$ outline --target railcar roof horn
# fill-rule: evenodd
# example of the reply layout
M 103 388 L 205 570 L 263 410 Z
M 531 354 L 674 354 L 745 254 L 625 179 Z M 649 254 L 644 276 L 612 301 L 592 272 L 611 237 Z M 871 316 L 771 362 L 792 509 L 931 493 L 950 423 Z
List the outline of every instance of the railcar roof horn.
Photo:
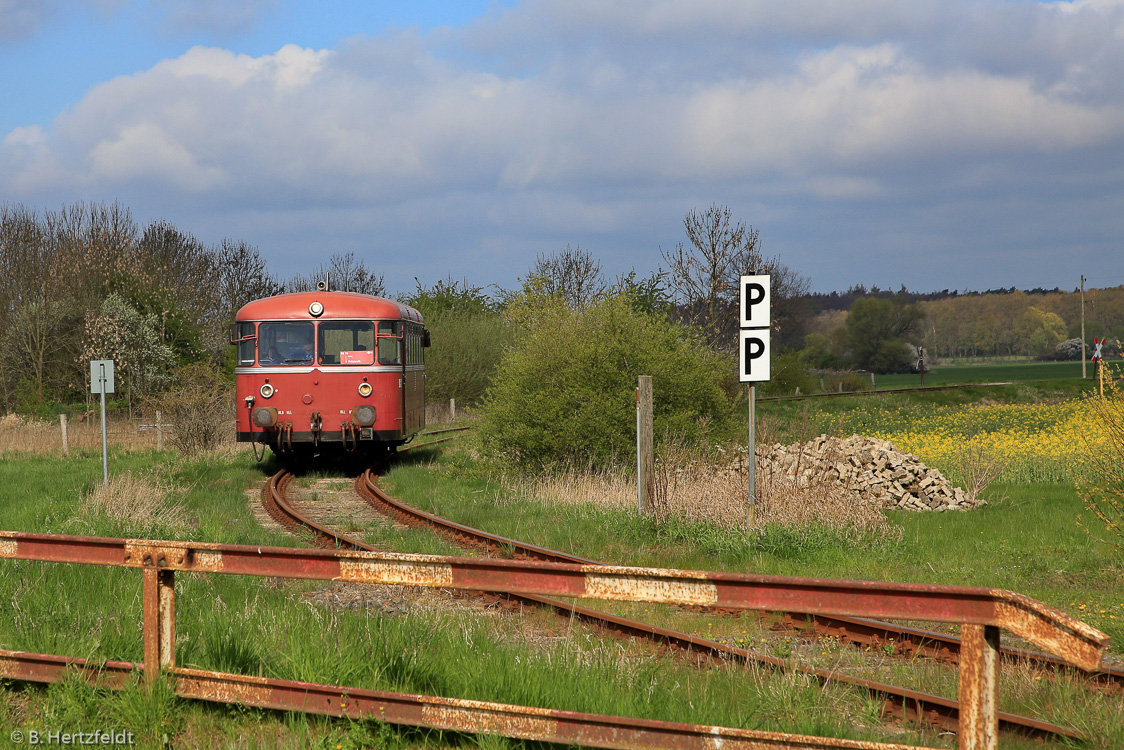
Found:
M 317 281 L 316 286 L 317 291 L 325 292 L 330 291 L 330 274 L 326 272 L 325 275 L 325 279 Z

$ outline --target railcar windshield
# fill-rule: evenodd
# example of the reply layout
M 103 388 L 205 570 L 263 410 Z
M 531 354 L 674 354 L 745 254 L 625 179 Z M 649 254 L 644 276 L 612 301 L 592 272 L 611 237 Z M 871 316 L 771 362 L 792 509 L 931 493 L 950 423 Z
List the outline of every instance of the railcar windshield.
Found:
M 262 322 L 258 329 L 258 347 L 259 363 L 264 366 L 291 366 L 312 364 L 314 355 L 314 328 L 312 322 Z
M 319 362 L 326 365 L 374 365 L 375 347 L 375 333 L 374 324 L 369 321 L 324 321 L 319 324 Z

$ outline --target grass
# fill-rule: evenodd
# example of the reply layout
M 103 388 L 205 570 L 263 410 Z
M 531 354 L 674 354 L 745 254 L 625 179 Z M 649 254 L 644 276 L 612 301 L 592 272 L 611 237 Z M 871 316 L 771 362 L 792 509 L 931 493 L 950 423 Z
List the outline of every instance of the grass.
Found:
M 1051 381 L 1056 384 L 1067 381 L 1081 381 L 1081 362 L 1023 362 L 964 364 L 942 364 L 926 368 L 925 386 L 949 385 L 968 383 Z M 895 388 L 916 387 L 920 385 L 920 375 L 916 373 L 903 374 L 880 374 L 875 376 L 876 388 Z M 1086 370 L 1092 378 L 1091 364 Z
M 636 644 L 606 641 L 583 627 L 538 612 L 519 619 L 465 606 L 408 609 L 392 616 L 376 608 L 324 608 L 320 584 L 213 575 L 179 575 L 177 579 L 178 664 L 250 674 L 654 718 L 942 746 L 953 741 L 925 730 L 883 728 L 877 702 L 851 689 L 821 686 L 808 678 L 731 665 L 701 669 Z M 1083 507 L 1070 484 L 1018 481 L 992 485 L 985 492 L 991 504 L 972 513 L 890 513 L 882 526 L 856 533 L 829 523 L 794 525 L 782 519 L 752 529 L 700 512 L 637 516 L 630 484 L 608 477 L 589 477 L 580 499 L 573 499 L 576 475 L 538 482 L 511 482 L 455 442 L 409 455 L 383 477 L 387 491 L 411 504 L 499 534 L 613 563 L 792 575 L 992 586 L 1020 591 L 1071 613 L 1117 638 L 1124 637 L 1124 559 L 1088 536 L 1075 522 Z M 7 529 L 120 536 L 147 536 L 251 544 L 297 545 L 296 538 L 261 528 L 250 512 L 247 495 L 274 466 L 254 466 L 246 454 L 219 453 L 189 462 L 170 452 L 118 448 L 110 458 L 116 486 L 102 495 L 100 454 L 78 451 L 68 460 L 43 451 L 8 453 L 0 464 L 0 504 Z M 102 693 L 74 680 L 46 688 L 8 682 L 0 690 L 0 734 L 18 728 L 134 727 L 142 746 L 420 747 L 464 745 L 516 747 L 527 743 L 180 701 L 166 689 Z M 0 647 L 80 656 L 140 660 L 140 581 L 134 570 L 2 561 L 0 565 L 0 599 L 11 602 L 10 616 L 0 617 Z M 645 604 L 594 605 L 775 655 L 955 697 L 957 671 L 940 665 L 891 659 L 886 653 L 858 653 L 829 639 L 813 644 L 773 635 L 754 617 L 717 617 Z M 1094 737 L 1091 748 L 1124 747 L 1124 709 L 1119 700 L 1091 692 L 1072 678 L 1047 679 L 1027 668 L 1003 668 L 1001 708 L 1084 728 Z M 839 399 L 806 406 L 774 402 L 761 407 L 777 434 L 803 434 L 856 417 L 861 400 Z M 426 533 L 373 522 L 360 525 L 370 541 L 397 551 L 466 554 Z M 1059 394 L 1039 385 L 1008 394 L 1026 403 L 1055 401 Z M 909 409 L 920 401 L 909 393 L 895 403 Z M 1003 748 L 1032 744 L 1005 738 Z
M 388 617 L 376 610 L 338 611 L 311 604 L 318 584 L 203 574 L 177 576 L 177 663 L 185 666 L 364 687 L 671 720 L 881 739 L 902 737 L 897 730 L 878 729 L 874 703 L 848 689 L 825 691 L 813 680 L 730 665 L 704 670 L 645 649 L 602 640 L 584 628 L 535 615 L 526 625 L 476 609 L 460 607 Z M 293 545 L 294 538 L 260 528 L 249 512 L 245 491 L 264 477 L 245 457 L 182 461 L 172 456 L 133 452 L 111 457 L 116 475 L 148 478 L 128 486 L 144 497 L 165 492 L 165 502 L 179 511 L 173 524 L 168 513 L 116 514 L 105 510 L 133 502 L 117 495 L 97 501 L 101 460 L 89 455 L 63 461 L 32 455 L 0 463 L 6 527 L 17 530 L 200 539 L 232 543 Z M 46 688 L 9 683 L 0 690 L 0 732 L 104 727 L 134 730 L 141 747 L 271 745 L 297 747 L 522 745 L 518 742 L 385 728 L 373 722 L 350 722 L 180 701 L 165 684 L 151 694 L 138 686 L 120 693 L 95 690 L 76 679 Z M 7 648 L 103 659 L 142 660 L 140 577 L 132 570 L 73 565 L 0 561 L 0 598 L 12 603 L 8 616 L 0 619 L 0 645 Z M 927 734 L 906 733 L 919 741 Z

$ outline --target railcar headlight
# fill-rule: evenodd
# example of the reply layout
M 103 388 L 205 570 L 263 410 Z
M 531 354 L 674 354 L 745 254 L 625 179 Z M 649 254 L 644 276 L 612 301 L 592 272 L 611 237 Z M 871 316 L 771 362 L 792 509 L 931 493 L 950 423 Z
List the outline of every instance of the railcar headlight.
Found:
M 370 396 L 373 391 L 373 386 L 368 382 L 362 382 L 358 387 L 358 391 L 359 395 L 365 398 Z
M 376 415 L 375 406 L 365 404 L 353 408 L 351 413 L 352 419 L 356 424 L 362 427 L 370 427 L 376 422 Z
M 313 301 L 309 306 L 309 313 L 314 317 L 319 317 L 324 311 L 324 307 L 322 303 L 318 301 Z
M 254 424 L 259 427 L 264 428 L 272 427 L 276 425 L 278 420 L 277 410 L 272 407 L 258 407 L 252 411 L 252 419 Z
M 268 383 L 264 383 L 261 387 L 259 392 L 264 399 L 268 399 L 272 397 L 275 392 L 275 387 Z

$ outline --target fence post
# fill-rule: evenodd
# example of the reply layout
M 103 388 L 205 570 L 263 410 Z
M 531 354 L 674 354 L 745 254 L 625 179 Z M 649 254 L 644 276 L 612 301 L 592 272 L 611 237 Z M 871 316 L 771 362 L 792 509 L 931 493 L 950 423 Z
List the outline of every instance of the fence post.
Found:
M 989 625 L 962 624 L 961 629 L 961 645 L 959 685 L 960 712 L 959 719 L 959 750 L 998 750 L 998 718 L 997 695 L 998 691 L 1000 631 L 998 627 Z
M 161 452 L 163 449 L 163 436 L 160 410 L 155 410 L 155 427 L 157 435 L 157 444 L 156 448 L 157 452 Z
M 68 431 L 67 416 L 65 413 L 59 413 L 60 421 L 62 445 L 64 457 L 69 457 Z
M 652 377 L 642 375 L 638 377 L 637 398 L 637 465 L 638 511 L 642 514 L 650 505 L 654 479 L 653 417 L 652 412 Z
M 144 670 L 146 686 L 152 688 L 161 670 L 175 668 L 175 610 L 174 571 L 152 567 L 143 567 L 143 611 Z
M 450 412 L 450 421 L 455 422 L 456 418 L 456 411 L 455 398 L 450 398 L 449 406 Z

